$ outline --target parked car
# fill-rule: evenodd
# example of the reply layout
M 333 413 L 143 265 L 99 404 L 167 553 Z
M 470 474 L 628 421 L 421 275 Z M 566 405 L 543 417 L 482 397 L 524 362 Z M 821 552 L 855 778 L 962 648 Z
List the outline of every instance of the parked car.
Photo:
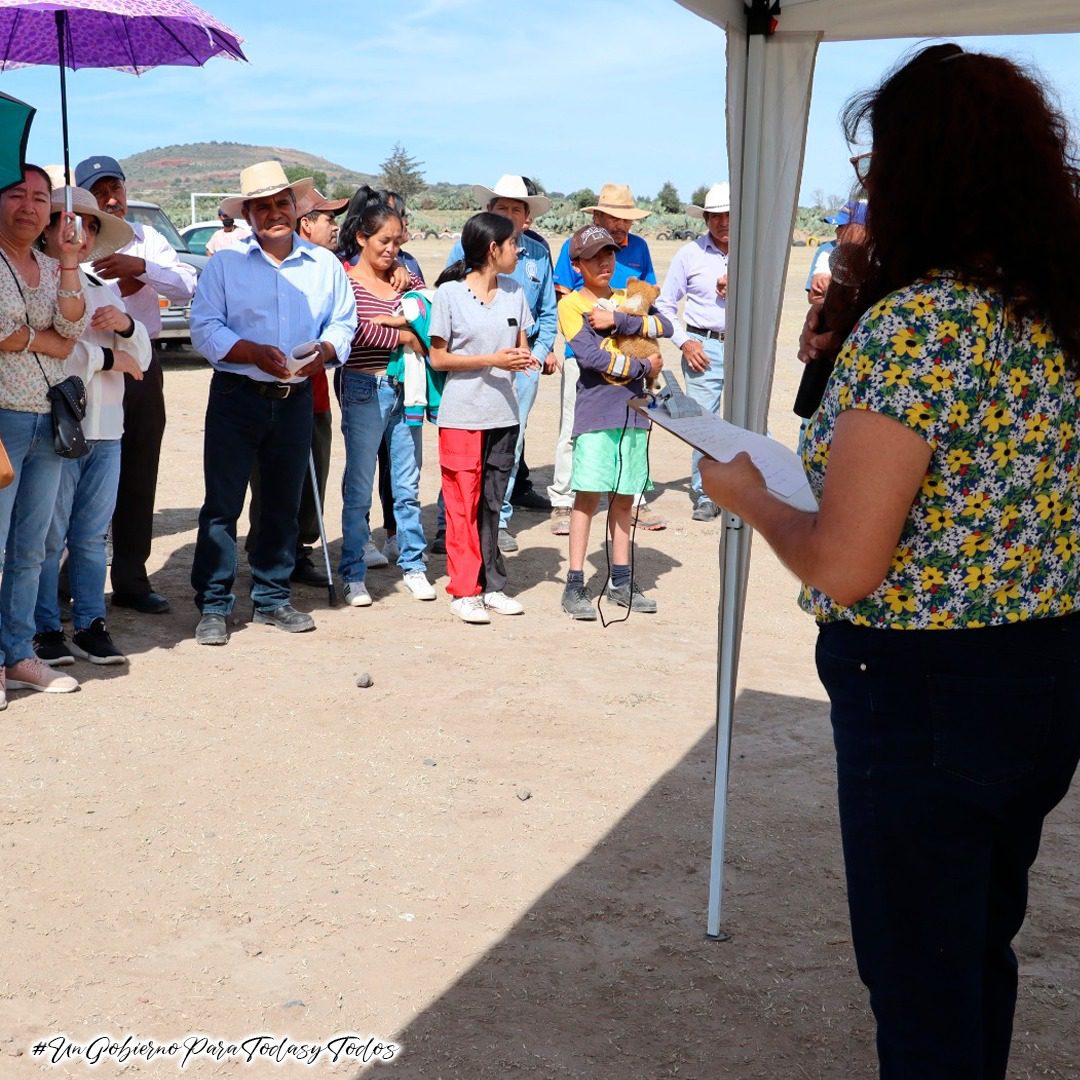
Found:
M 171 221 L 159 205 L 149 202 L 128 200 L 128 220 L 153 227 L 163 236 L 176 251 L 180 260 L 194 267 L 197 279 L 208 260 L 206 256 L 194 253 L 189 249 Z M 176 305 L 163 296 L 158 299 L 162 312 L 162 330 L 157 340 L 163 346 L 190 346 L 190 304 Z
M 211 237 L 222 228 L 220 220 L 196 222 L 180 230 L 180 236 L 187 249 L 191 252 L 206 257 L 206 246 Z

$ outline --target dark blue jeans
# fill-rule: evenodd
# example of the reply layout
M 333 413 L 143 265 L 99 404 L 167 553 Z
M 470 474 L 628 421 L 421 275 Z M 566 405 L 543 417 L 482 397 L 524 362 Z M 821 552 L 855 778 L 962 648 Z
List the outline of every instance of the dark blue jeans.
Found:
M 1036 858 L 1044 818 L 1067 792 L 1080 754 L 1080 615 L 976 630 L 940 631 L 871 630 L 843 622 L 822 627 L 817 646 L 818 672 L 830 696 L 837 759 L 839 805 L 853 939 L 860 976 L 871 992 L 882 1080 L 1002 1080 L 1006 1073 L 1017 984 L 1017 963 L 1010 944 L 1026 916 L 1028 870 Z
M 295 562 L 300 497 L 311 447 L 312 407 L 310 382 L 295 385 L 288 398 L 276 400 L 261 396 L 253 380 L 216 371 L 211 380 L 204 432 L 204 466 L 205 498 L 200 514 L 191 581 L 200 612 L 228 615 L 236 603 L 232 588 L 236 571 L 236 528 L 255 461 L 259 466 L 260 527 L 256 543 L 249 553 L 252 582 L 251 595 L 256 609 L 270 610 L 290 601 L 290 578 Z

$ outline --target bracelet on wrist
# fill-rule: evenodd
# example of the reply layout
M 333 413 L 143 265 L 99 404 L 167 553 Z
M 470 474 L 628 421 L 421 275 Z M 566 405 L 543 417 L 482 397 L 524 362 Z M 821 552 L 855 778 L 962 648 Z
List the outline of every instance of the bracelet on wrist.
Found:
M 34 341 L 36 337 L 36 332 L 34 328 L 27 323 L 28 339 L 24 349 L 25 352 L 30 352 Z
M 57 290 L 57 297 L 60 299 L 79 299 L 83 297 L 82 288 L 74 290 L 60 289 Z
M 79 268 L 79 264 L 75 264 L 74 266 L 67 266 L 61 263 L 60 266 L 60 272 L 77 272 Z

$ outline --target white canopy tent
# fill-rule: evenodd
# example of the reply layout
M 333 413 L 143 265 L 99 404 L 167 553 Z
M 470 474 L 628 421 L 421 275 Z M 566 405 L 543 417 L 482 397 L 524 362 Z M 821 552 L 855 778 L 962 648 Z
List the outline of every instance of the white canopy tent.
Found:
M 727 30 L 727 130 L 732 198 L 730 293 L 725 364 L 727 390 L 724 400 L 724 417 L 757 432 L 765 431 L 782 299 L 802 168 L 815 59 L 819 42 L 889 38 L 1080 32 L 1080 3 L 1072 0 L 770 0 L 678 0 L 684 6 Z M 720 556 L 723 569 L 720 599 L 716 771 L 707 934 L 719 937 L 727 788 L 735 689 L 752 531 L 725 513 Z

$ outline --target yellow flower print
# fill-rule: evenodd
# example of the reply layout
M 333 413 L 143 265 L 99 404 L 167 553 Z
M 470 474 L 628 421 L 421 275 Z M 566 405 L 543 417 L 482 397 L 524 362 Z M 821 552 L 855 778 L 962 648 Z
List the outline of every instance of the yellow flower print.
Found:
M 960 334 L 958 323 L 953 320 L 942 320 L 937 327 L 935 334 L 935 338 L 939 341 L 955 340 Z
M 999 469 L 1003 470 L 1015 460 L 1019 452 L 1016 440 L 1008 438 L 1007 442 L 1003 440 L 996 441 L 993 445 L 992 459 Z
M 903 306 L 912 312 L 916 317 L 921 318 L 926 316 L 932 313 L 934 309 L 934 302 L 932 296 L 926 293 L 918 293 Z
M 921 573 L 921 585 L 924 591 L 933 591 L 945 584 L 945 576 L 938 568 L 931 566 L 926 566 Z
M 989 329 L 991 324 L 990 313 L 990 305 L 985 301 L 981 301 L 973 307 L 973 312 L 977 325 L 982 329 Z
M 1040 520 L 1046 521 L 1050 516 L 1059 512 L 1060 506 L 1060 496 L 1055 492 L 1051 492 L 1036 495 L 1036 511 Z
M 953 373 L 939 364 L 934 364 L 931 370 L 922 376 L 920 381 L 929 387 L 932 392 L 941 392 L 949 388 L 953 382 Z
M 838 402 L 840 409 L 850 409 L 853 401 L 853 393 L 851 387 L 845 384 L 841 386 L 838 392 Z
M 1033 343 L 1040 349 L 1044 348 L 1051 341 L 1051 336 L 1045 325 L 1039 322 L 1034 322 L 1031 327 L 1030 337 Z
M 960 548 L 963 554 L 969 558 L 974 558 L 977 553 L 989 551 L 991 544 L 991 536 L 981 531 L 977 531 L 967 535 L 961 543 Z
M 1003 571 L 1011 571 L 1016 569 L 1025 565 L 1025 556 L 1028 550 L 1027 545 L 1019 544 L 1018 545 L 1006 546 L 1006 555 L 1002 565 Z
M 1064 356 L 1060 353 L 1055 355 L 1044 360 L 1044 366 L 1047 381 L 1053 386 L 1056 386 L 1065 372 L 1065 363 Z
M 1072 533 L 1058 536 L 1055 541 L 1055 554 L 1064 562 L 1068 563 L 1077 553 L 1080 548 L 1075 534 Z
M 1056 465 L 1053 459 L 1044 457 L 1039 460 L 1034 475 L 1034 482 L 1036 486 L 1041 487 L 1046 486 L 1051 479 L 1056 475 Z
M 908 329 L 902 329 L 891 337 L 894 353 L 899 356 L 909 356 L 915 358 L 920 356 L 923 342 Z
M 911 427 L 925 430 L 929 429 L 934 419 L 934 412 L 927 403 L 920 403 L 909 407 L 906 411 L 905 416 L 908 423 Z
M 1008 376 L 1009 388 L 1011 393 L 1015 396 L 1022 396 L 1026 387 L 1030 386 L 1032 380 L 1030 375 L 1022 368 L 1018 367 L 1010 368 Z
M 1059 609 L 1062 615 L 1072 612 L 1073 607 L 1073 600 L 1072 596 L 1066 594 L 1061 596 L 1059 603 Z
M 1006 621 L 1010 623 L 1014 623 L 1027 620 L 1029 617 L 1029 612 L 1025 609 L 1017 611 L 1015 610 L 1006 612 L 1005 615 Z
M 822 466 L 827 466 L 829 457 L 829 451 L 830 447 L 828 443 L 818 443 L 815 448 L 812 459 L 814 464 Z
M 1044 616 L 1050 613 L 1056 593 L 1056 590 L 1052 587 L 1044 587 L 1038 591 L 1035 611 L 1036 615 Z
M 891 298 L 880 300 L 871 307 L 869 311 L 869 315 L 870 319 L 875 320 L 891 316 L 895 308 L 895 300 Z
M 984 492 L 975 492 L 965 496 L 965 508 L 963 512 L 964 516 L 969 516 L 974 517 L 979 520 L 983 518 L 992 505 L 992 501 L 988 493 Z
M 891 559 L 890 568 L 892 573 L 902 572 L 912 556 L 912 549 L 908 546 L 898 546 L 895 550 Z
M 951 612 L 938 610 L 930 613 L 928 627 L 931 629 L 952 629 L 955 623 L 955 617 Z
M 1062 449 L 1067 450 L 1072 442 L 1075 433 L 1072 425 L 1067 421 L 1062 421 L 1059 426 L 1059 432 L 1062 443 Z
M 950 472 L 963 474 L 966 470 L 973 462 L 973 458 L 966 450 L 960 449 L 955 449 L 948 452 L 946 456 L 946 464 Z
M 1041 561 L 1042 553 L 1039 548 L 1029 547 L 1024 554 L 1025 569 L 1028 575 L 1034 574 L 1037 570 Z
M 916 597 L 908 590 L 900 586 L 894 585 L 888 588 L 884 595 L 884 599 L 894 614 L 898 614 L 904 611 L 915 612 L 917 607 Z
M 854 625 L 858 626 L 869 627 L 871 624 L 867 616 L 862 614 L 858 614 L 851 620 Z
M 859 355 L 854 364 L 854 370 L 857 376 L 861 379 L 868 377 L 872 374 L 874 367 L 872 359 L 864 354 Z
M 970 418 L 970 410 L 966 403 L 962 401 L 955 401 L 948 411 L 947 418 L 948 424 L 953 427 L 962 427 L 967 424 Z
M 896 386 L 907 388 L 910 384 L 911 373 L 908 369 L 895 363 L 890 363 L 884 374 L 884 382 L 887 387 Z
M 1004 606 L 1011 600 L 1019 599 L 1021 592 L 1019 584 L 1014 582 L 1010 582 L 1003 585 L 996 590 L 993 595 L 995 602 L 999 605 Z
M 1008 529 L 1019 520 L 1020 516 L 1019 508 L 1012 504 L 1008 504 L 1001 510 L 1000 521 L 1000 527 L 1003 529 Z
M 1046 438 L 1051 426 L 1049 417 L 1044 413 L 1038 413 L 1028 419 L 1026 432 L 1023 439 L 1025 445 L 1035 442 L 1042 443 Z
M 993 572 L 991 567 L 987 566 L 973 566 L 968 568 L 965 574 L 964 584 L 969 590 L 973 591 L 993 585 Z
M 931 507 L 926 510 L 926 522 L 931 532 L 937 532 L 954 528 L 955 522 L 952 511 L 946 508 Z
M 990 362 L 986 355 L 987 341 L 983 338 L 977 338 L 972 347 L 972 364 L 977 367 L 985 366 L 989 366 Z
M 983 419 L 983 426 L 992 433 L 996 434 L 1002 427 L 1006 427 L 1012 424 L 1013 418 L 1008 408 L 1004 405 L 998 405 L 989 412 Z
M 928 473 L 923 479 L 921 486 L 921 491 L 924 496 L 928 498 L 943 497 L 947 495 L 948 489 L 944 479 L 940 474 L 932 473 Z

